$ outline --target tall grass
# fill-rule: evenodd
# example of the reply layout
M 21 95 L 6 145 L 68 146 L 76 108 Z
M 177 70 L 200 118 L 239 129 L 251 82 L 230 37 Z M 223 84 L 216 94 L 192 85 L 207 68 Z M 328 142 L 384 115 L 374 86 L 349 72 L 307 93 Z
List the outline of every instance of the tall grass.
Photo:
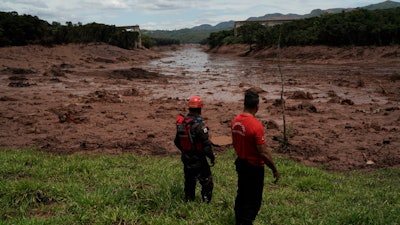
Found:
M 183 202 L 183 172 L 179 157 L 173 156 L 166 157 L 142 156 L 128 154 L 116 155 L 93 154 L 89 155 L 66 155 L 56 156 L 30 149 L 24 150 L 0 150 L 0 224 L 153 224 L 157 225 L 180 224 L 204 224 L 227 225 L 234 224 L 233 208 L 236 191 L 236 175 L 234 165 L 234 153 L 228 152 L 217 155 L 217 163 L 212 169 L 215 180 L 214 196 L 211 204 L 205 204 L 200 201 L 198 189 L 196 202 Z M 278 184 L 274 184 L 270 171 L 266 171 L 263 204 L 254 224 L 400 224 L 400 170 L 392 169 L 375 171 L 366 173 L 360 172 L 333 173 L 305 166 L 283 158 L 276 157 L 276 163 L 283 177 Z

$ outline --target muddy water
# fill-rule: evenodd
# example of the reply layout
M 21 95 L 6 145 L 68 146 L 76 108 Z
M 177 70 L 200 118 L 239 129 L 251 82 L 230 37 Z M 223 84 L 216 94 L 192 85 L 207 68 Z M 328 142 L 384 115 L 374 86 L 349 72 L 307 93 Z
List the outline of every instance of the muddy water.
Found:
M 168 57 L 153 61 L 148 64 L 147 69 L 169 76 L 169 82 L 163 90 L 158 90 L 153 94 L 159 97 L 163 97 L 167 96 L 171 97 L 186 98 L 195 94 L 203 96 L 207 99 L 213 100 L 232 101 L 238 101 L 242 96 L 240 92 L 236 94 L 239 84 L 255 85 L 260 81 L 256 71 L 264 66 L 258 61 L 253 61 L 243 58 L 229 58 L 222 56 L 208 54 L 200 47 L 193 46 L 189 48 L 185 48 L 181 50 L 168 52 Z
M 364 94 L 360 94 L 360 90 L 354 90 L 357 80 L 366 75 L 384 76 L 393 73 L 390 69 L 385 71 L 364 67 L 359 67 L 355 65 L 342 65 L 300 64 L 282 63 L 248 58 L 232 57 L 206 53 L 200 46 L 191 46 L 179 50 L 167 52 L 168 57 L 151 61 L 145 68 L 168 76 L 162 89 L 160 89 L 158 84 L 148 90 L 151 95 L 158 98 L 166 98 L 170 97 L 183 99 L 195 94 L 199 95 L 207 100 L 232 101 L 238 101 L 242 99 L 243 90 L 251 86 L 255 86 L 264 90 L 264 98 L 272 100 L 280 98 L 281 84 L 281 74 L 278 66 L 280 66 L 285 82 L 285 93 L 289 93 L 296 91 L 310 92 L 316 102 L 325 102 L 329 100 L 328 92 L 333 90 L 337 95 L 345 99 L 350 99 L 356 104 L 362 104 L 374 102 L 376 104 L 385 104 L 388 100 L 374 94 L 379 87 L 374 84 L 363 87 Z M 343 83 L 346 85 L 338 85 L 338 81 Z

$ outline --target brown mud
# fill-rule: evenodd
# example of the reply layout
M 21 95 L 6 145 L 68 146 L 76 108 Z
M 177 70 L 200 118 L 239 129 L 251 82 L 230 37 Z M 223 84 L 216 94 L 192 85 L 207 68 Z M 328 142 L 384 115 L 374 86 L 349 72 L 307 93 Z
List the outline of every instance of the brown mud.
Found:
M 222 145 L 214 148 L 217 152 L 229 149 L 230 122 L 242 109 L 242 93 L 249 87 L 259 88 L 262 101 L 257 117 L 265 124 L 268 144 L 274 154 L 286 156 L 311 166 L 319 166 L 331 170 L 346 170 L 400 167 L 400 46 L 335 48 L 323 46 L 282 48 L 279 53 L 275 47 L 257 52 L 248 52 L 248 46 L 237 46 L 223 47 L 209 51 L 207 55 L 209 62 L 226 60 L 225 66 L 204 64 L 199 70 L 193 71 L 187 68 L 173 67 L 168 74 L 166 68 L 177 63 L 170 56 L 186 48 L 199 48 L 192 46 L 178 47 L 178 51 L 144 50 L 126 50 L 104 44 L 68 45 L 49 47 L 36 46 L 8 47 L 0 48 L 0 149 L 13 148 L 21 149 L 34 147 L 54 154 L 103 152 L 113 154 L 128 153 L 158 155 L 169 155 L 180 154 L 173 144 L 175 117 L 180 113 L 185 113 L 186 98 L 199 93 L 206 103 L 203 114 L 207 121 L 214 142 Z M 279 148 L 282 132 L 282 106 L 279 100 L 281 85 L 281 73 L 284 78 L 286 105 L 286 120 L 290 145 L 285 149 Z M 191 49 L 186 57 L 191 60 Z M 195 64 L 202 60 L 194 58 Z

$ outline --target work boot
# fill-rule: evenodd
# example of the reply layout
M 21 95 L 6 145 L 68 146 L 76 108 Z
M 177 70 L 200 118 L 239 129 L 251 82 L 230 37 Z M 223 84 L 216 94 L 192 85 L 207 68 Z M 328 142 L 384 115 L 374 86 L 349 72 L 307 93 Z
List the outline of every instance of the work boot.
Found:
M 195 200 L 195 197 L 189 196 L 185 196 L 185 200 L 186 202 L 190 202 Z
M 207 196 L 206 195 L 202 196 L 202 198 L 203 202 L 208 203 L 210 203 L 211 199 L 211 196 Z

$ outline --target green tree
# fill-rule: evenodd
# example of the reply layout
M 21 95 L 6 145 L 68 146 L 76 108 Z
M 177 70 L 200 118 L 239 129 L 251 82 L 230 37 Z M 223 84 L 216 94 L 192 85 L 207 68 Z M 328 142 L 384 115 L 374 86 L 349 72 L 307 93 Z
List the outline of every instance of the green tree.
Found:
M 252 46 L 258 42 L 258 38 L 259 39 L 264 37 L 263 32 L 265 28 L 266 30 L 265 26 L 264 26 L 258 22 L 248 22 L 250 23 L 246 23 L 238 28 L 237 30 L 238 32 L 238 36 L 241 37 L 242 42 L 249 45 L 250 50 L 252 50 Z
M 224 30 L 217 32 L 212 32 L 207 39 L 207 44 L 213 48 L 213 47 L 222 46 L 224 42 L 223 42 L 225 38 L 229 37 L 233 37 L 233 29 L 231 30 Z

